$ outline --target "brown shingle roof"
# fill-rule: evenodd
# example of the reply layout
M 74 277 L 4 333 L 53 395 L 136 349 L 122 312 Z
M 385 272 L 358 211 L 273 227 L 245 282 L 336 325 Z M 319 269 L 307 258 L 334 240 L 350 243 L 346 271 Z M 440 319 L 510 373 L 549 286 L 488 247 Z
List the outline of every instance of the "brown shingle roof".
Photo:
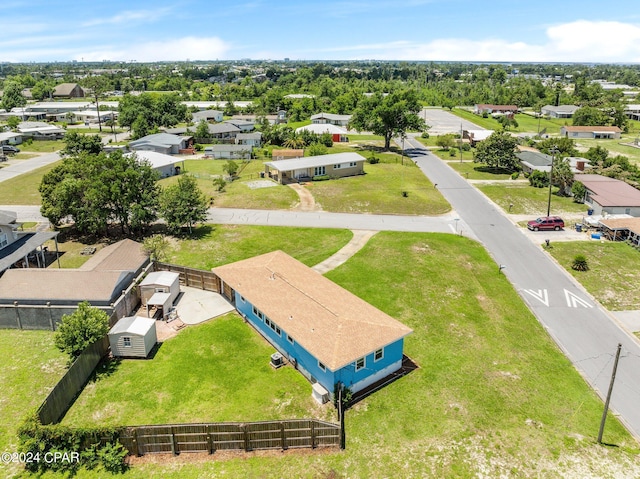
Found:
M 100 250 L 80 267 L 79 270 L 108 271 L 112 271 L 125 270 L 136 271 L 147 261 L 148 257 L 144 252 L 141 244 L 129 239 L 126 239 L 105 247 Z
M 586 174 L 584 175 L 576 175 L 574 179 L 584 184 L 586 188 L 592 192 L 592 198 L 600 205 L 604 207 L 636 207 L 640 206 L 640 190 L 637 189 L 623 181 L 599 175 Z
M 611 230 L 628 230 L 632 231 L 636 234 L 640 235 L 640 218 L 635 217 L 633 218 L 602 219 L 599 222 Z
M 267 254 L 212 269 L 217 275 L 267 316 L 317 359 L 334 371 L 382 347 L 390 344 L 411 333 L 411 329 L 281 251 L 275 251 Z

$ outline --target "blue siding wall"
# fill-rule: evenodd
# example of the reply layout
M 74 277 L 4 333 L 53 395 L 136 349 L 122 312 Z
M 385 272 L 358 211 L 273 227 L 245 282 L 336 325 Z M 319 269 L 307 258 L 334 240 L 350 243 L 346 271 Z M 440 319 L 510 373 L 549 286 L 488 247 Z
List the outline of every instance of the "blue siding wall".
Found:
M 403 338 L 383 348 L 383 358 L 375 362 L 373 352 L 365 357 L 365 367 L 355 372 L 355 363 L 350 364 L 336 372 L 336 382 L 339 381 L 348 387 L 365 379 L 369 376 L 397 362 L 402 360 L 403 354 Z
M 281 330 L 280 336 L 275 332 L 266 324 L 264 319 L 260 319 L 253 311 L 253 305 L 236 291 L 235 293 L 237 310 L 273 344 L 275 348 L 285 355 L 291 362 L 294 358 L 298 365 L 302 367 L 326 389 L 332 394 L 334 390 L 334 373 L 327 368 L 323 371 L 319 368 L 317 359 L 313 356 L 296 341 L 293 336 L 294 344 L 290 343 L 287 338 L 286 324 L 284 325 L 275 323 Z

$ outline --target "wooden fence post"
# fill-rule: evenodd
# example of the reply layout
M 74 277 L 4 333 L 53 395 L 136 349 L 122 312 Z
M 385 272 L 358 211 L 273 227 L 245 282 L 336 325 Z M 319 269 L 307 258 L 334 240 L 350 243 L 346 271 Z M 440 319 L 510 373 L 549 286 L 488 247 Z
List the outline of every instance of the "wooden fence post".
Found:
M 283 450 L 284 450 L 288 449 L 286 440 L 285 427 L 283 422 L 280 422 L 281 438 L 281 446 Z
M 240 427 L 243 429 L 244 435 L 245 451 L 248 452 L 251 450 L 250 446 L 249 433 L 248 428 L 246 424 L 244 424 Z
M 208 452 L 209 454 L 213 454 L 214 453 L 213 438 L 211 433 L 208 429 L 207 432 L 207 436 Z
M 22 326 L 20 317 L 19 312 L 19 308 L 18 301 L 14 301 L 15 311 L 16 319 L 18 327 L 21 331 L 23 329 Z
M 314 448 L 315 448 L 315 421 L 312 420 L 311 423 L 311 447 Z
M 179 447 L 177 443 L 175 432 L 174 428 L 172 426 L 171 431 L 171 447 L 173 455 L 178 455 L 180 451 L 179 452 Z
M 132 441 L 133 451 L 131 451 L 136 457 L 140 457 L 140 454 L 138 445 L 137 432 L 137 428 L 133 430 L 132 437 Z

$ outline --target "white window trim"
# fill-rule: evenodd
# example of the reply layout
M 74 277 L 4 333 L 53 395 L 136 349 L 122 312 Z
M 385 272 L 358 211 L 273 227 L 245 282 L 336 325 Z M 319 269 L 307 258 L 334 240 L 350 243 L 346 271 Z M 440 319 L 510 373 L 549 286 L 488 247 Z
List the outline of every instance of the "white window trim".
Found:
M 319 369 L 323 371 L 324 372 L 326 371 L 326 367 L 322 362 L 318 361 L 318 365 Z
M 374 351 L 374 356 L 373 354 L 374 360 L 374 362 L 377 362 L 383 359 L 384 357 L 384 348 L 379 348 L 378 350 Z M 380 357 L 376 359 L 376 356 L 378 352 L 382 353 Z
M 132 346 L 131 341 L 131 337 L 123 337 L 123 346 L 126 347 L 130 347 Z
M 294 338 L 288 334 L 287 335 L 287 340 L 290 344 L 294 344 Z
M 364 357 L 360 357 L 362 358 L 358 358 L 355 362 L 355 370 L 356 372 L 361 370 L 365 368 L 366 366 L 366 358 Z M 358 364 L 361 360 L 362 362 L 362 366 L 359 367 Z

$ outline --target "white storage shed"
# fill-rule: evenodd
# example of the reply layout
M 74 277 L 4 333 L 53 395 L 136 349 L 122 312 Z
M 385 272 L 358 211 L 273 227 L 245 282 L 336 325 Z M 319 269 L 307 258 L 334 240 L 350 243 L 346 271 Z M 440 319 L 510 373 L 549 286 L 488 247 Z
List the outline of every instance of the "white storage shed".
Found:
M 169 314 L 170 309 L 180 292 L 179 273 L 166 271 L 159 271 L 148 274 L 140 284 L 140 291 L 142 303 L 146 306 L 148 312 L 152 307 L 162 308 L 163 317 Z
M 146 358 L 157 342 L 157 337 L 155 320 L 139 316 L 121 318 L 113 327 L 108 334 L 111 350 L 114 357 L 135 357 Z

